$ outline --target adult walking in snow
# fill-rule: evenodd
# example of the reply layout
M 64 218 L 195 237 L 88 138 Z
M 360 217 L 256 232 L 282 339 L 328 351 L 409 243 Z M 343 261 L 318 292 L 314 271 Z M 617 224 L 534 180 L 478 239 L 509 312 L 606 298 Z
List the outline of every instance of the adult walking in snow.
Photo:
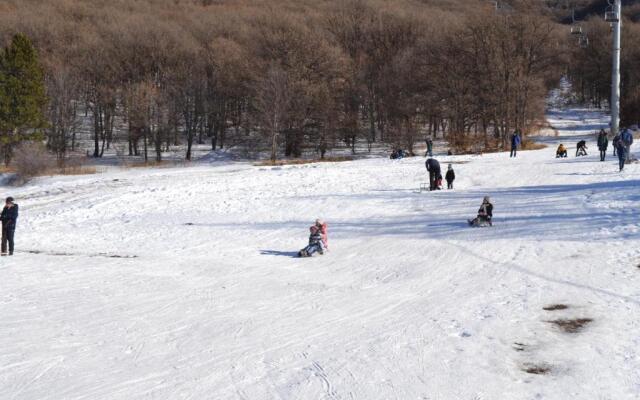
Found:
M 600 153 L 600 158 L 601 162 L 605 160 L 609 142 L 608 139 L 606 132 L 602 129 L 599 134 L 598 137 L 597 142 Z
M 517 150 L 521 143 L 521 139 L 520 136 L 519 131 L 516 130 L 512 135 L 511 138 L 511 150 L 510 157 L 516 157 L 517 155 Z
M 440 164 L 437 160 L 433 158 L 429 158 L 426 162 L 426 168 L 429 173 L 430 191 L 436 190 L 437 187 L 436 182 L 439 176 L 441 176 L 441 169 Z
M 12 197 L 7 197 L 4 207 L 0 215 L 0 219 L 2 223 L 1 255 L 5 256 L 7 255 L 13 255 L 14 249 L 14 237 L 18 216 L 18 212 L 19 208 Z M 8 249 L 6 248 L 8 243 Z
M 613 156 L 615 156 L 617 155 L 617 151 L 618 145 L 620 141 L 620 135 L 619 133 L 615 135 L 612 140 L 613 150 Z
M 630 150 L 634 140 L 632 132 L 629 128 L 625 128 L 621 134 L 620 139 L 621 141 L 624 145 L 625 149 L 626 161 L 630 161 L 631 154 Z
M 314 253 L 324 254 L 324 251 L 328 249 L 328 243 L 327 224 L 323 221 L 321 219 L 317 219 L 314 224 L 309 228 L 310 232 L 309 241 L 308 246 L 298 252 L 298 257 L 311 257 Z
M 470 226 L 480 227 L 487 226 L 492 226 L 493 206 L 490 200 L 489 196 L 485 196 L 479 210 L 476 218 L 468 221 Z
M 431 138 L 432 137 L 428 137 L 426 141 L 427 149 L 427 154 L 425 154 L 429 157 L 432 157 L 433 155 L 433 142 Z
M 619 161 L 619 171 L 623 171 L 624 167 L 627 157 L 626 152 L 627 150 L 625 145 L 623 141 L 619 140 L 617 143 L 617 154 Z
M 448 189 L 449 190 L 453 189 L 453 183 L 455 179 L 455 173 L 453 169 L 452 164 L 448 164 L 448 169 L 445 175 L 445 180 L 447 181 L 447 185 Z

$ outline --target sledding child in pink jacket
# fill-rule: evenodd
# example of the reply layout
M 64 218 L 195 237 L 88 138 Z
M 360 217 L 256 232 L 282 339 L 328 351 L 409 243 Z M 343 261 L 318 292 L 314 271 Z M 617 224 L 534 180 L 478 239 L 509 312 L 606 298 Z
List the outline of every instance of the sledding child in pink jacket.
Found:
M 308 246 L 301 250 L 298 254 L 301 257 L 311 257 L 315 253 L 324 254 L 324 250 L 328 249 L 328 245 L 327 224 L 318 218 L 315 222 L 315 224 L 310 227 L 310 233 L 309 242 Z

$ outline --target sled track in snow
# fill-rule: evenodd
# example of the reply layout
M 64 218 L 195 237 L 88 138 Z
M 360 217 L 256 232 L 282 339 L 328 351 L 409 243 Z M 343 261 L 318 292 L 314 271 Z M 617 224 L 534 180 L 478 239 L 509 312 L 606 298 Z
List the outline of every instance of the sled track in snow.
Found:
M 80 253 L 62 252 L 52 251 L 30 250 L 23 250 L 19 251 L 16 251 L 16 253 L 24 253 L 38 255 L 56 256 L 63 257 L 77 257 L 100 258 L 123 259 L 135 259 L 140 258 L 136 255 L 123 255 L 119 254 L 99 253 Z

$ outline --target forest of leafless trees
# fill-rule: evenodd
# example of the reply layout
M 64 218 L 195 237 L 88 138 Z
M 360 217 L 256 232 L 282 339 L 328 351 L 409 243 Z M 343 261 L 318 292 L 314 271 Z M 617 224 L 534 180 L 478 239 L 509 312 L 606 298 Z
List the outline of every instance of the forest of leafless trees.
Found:
M 180 149 L 187 160 L 193 159 L 193 146 L 207 144 L 212 149 L 235 147 L 249 155 L 266 154 L 272 158 L 297 157 L 313 152 L 323 158 L 338 146 L 356 150 L 356 144 L 382 143 L 411 151 L 428 136 L 445 138 L 456 152 L 501 148 L 512 131 L 530 132 L 542 118 L 546 93 L 567 73 L 578 84 L 582 98 L 601 106 L 608 93 L 608 24 L 589 22 L 593 46 L 586 50 L 573 45 L 566 28 L 538 9 L 515 6 L 499 11 L 489 1 L 391 0 L 197 0 L 8 0 L 0 3 L 0 38 L 6 42 L 18 31 L 29 36 L 38 50 L 45 73 L 48 99 L 46 136 L 48 147 L 61 159 L 79 149 L 79 125 L 90 125 L 91 140 L 90 156 L 100 157 L 117 145 L 128 155 L 160 161 L 166 151 Z M 635 88 L 636 95 L 625 98 L 627 112 L 640 109 L 640 89 Z M 630 67 L 624 82 L 639 82 Z M 627 63 L 634 63 L 637 57 L 627 52 Z M 639 37 L 634 26 L 627 31 L 630 36 Z

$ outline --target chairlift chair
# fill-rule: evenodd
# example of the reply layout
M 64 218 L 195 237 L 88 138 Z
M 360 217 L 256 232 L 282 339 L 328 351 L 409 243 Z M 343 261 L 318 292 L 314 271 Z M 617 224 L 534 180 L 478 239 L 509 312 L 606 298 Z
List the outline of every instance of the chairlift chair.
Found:
M 610 10 L 605 12 L 605 21 L 613 23 L 615 23 L 619 22 L 619 17 L 617 12 L 612 10 Z
M 606 1 L 609 5 L 606 10 L 605 13 L 605 20 L 606 22 L 615 23 L 619 22 L 620 18 L 613 5 L 610 0 Z
M 578 25 L 571 27 L 571 34 L 576 35 L 582 35 L 583 31 L 582 32 L 582 27 Z

